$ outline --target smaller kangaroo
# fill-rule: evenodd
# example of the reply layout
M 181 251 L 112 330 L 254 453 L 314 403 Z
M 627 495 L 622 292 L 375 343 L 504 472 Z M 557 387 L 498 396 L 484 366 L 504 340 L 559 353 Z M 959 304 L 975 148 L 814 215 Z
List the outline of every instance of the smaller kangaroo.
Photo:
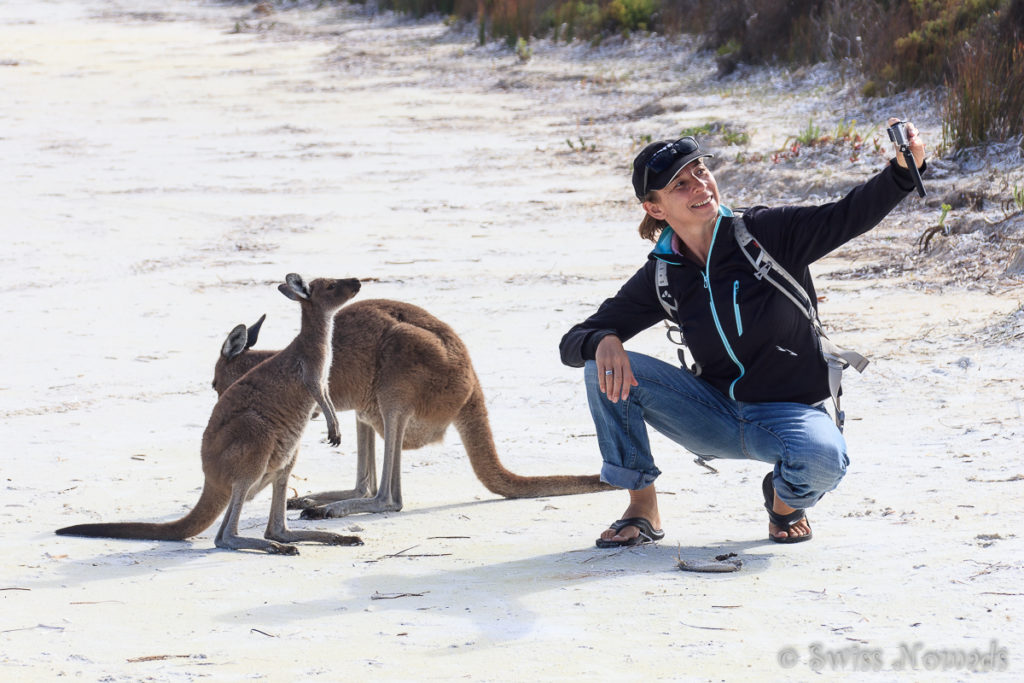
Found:
M 198 504 L 182 519 L 165 523 L 103 523 L 75 525 L 57 530 L 58 535 L 159 540 L 183 540 L 204 531 L 227 508 L 214 544 L 219 548 L 259 550 L 279 554 L 299 554 L 292 542 L 310 541 L 336 545 L 362 545 L 361 538 L 321 531 L 288 529 L 286 517 L 286 488 L 303 431 L 317 405 L 328 422 L 328 442 L 335 447 L 340 444 L 339 422 L 326 385 L 332 359 L 333 315 L 361 289 L 358 279 L 316 279 L 307 284 L 294 272 L 278 288 L 285 296 L 298 302 L 301 308 L 301 330 L 284 350 L 244 375 L 219 396 L 203 436 L 201 452 L 205 481 Z M 265 540 L 237 535 L 241 506 L 270 483 L 273 495 Z

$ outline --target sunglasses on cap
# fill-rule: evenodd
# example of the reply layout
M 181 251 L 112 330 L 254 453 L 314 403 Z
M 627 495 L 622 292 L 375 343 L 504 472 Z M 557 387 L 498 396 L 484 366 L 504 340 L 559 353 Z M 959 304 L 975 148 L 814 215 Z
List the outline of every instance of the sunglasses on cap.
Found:
M 664 146 L 652 154 L 645 166 L 641 196 L 646 196 L 649 189 L 649 175 L 652 171 L 655 174 L 661 173 L 669 168 L 679 159 L 692 154 L 700 148 L 697 142 L 692 136 L 686 136 Z

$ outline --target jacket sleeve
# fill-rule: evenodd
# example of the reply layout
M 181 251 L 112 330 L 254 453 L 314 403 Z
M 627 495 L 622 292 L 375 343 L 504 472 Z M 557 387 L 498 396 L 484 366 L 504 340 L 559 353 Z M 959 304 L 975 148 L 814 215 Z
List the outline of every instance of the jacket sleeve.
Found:
M 915 187 L 909 172 L 892 161 L 882 171 L 862 184 L 855 187 L 841 200 L 817 206 L 786 206 L 775 208 L 759 207 L 748 212 L 751 231 L 772 255 L 779 259 L 785 267 L 797 270 L 814 262 L 848 241 L 872 229 Z
M 613 334 L 624 342 L 665 318 L 666 314 L 658 301 L 654 281 L 654 263 L 652 259 L 625 283 L 614 297 L 604 301 L 596 312 L 585 321 L 574 326 L 564 335 L 559 345 L 562 363 L 571 367 L 582 367 L 586 361 L 594 359 L 597 346 L 606 335 Z

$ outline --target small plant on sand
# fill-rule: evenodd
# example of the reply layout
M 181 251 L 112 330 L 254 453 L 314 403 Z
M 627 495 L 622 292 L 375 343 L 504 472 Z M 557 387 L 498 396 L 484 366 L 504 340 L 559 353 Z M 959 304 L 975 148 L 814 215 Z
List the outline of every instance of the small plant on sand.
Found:
M 745 154 L 742 151 L 737 153 L 735 160 L 736 163 L 758 163 L 764 161 L 767 157 L 761 153 L 754 153 L 749 155 Z
M 1024 211 L 1024 187 L 1018 186 L 1015 184 L 1011 192 L 1011 198 L 1012 206 L 1014 206 L 1016 211 Z
M 525 38 L 519 37 L 516 42 L 515 49 L 515 54 L 521 63 L 526 63 L 533 57 L 533 49 L 529 45 Z
M 917 243 L 920 252 L 926 251 L 932 238 L 936 235 L 940 233 L 944 236 L 950 235 L 950 227 L 945 224 L 946 219 L 951 209 L 951 205 L 944 202 L 941 206 L 941 213 L 936 225 L 925 230 L 918 239 Z
M 653 142 L 653 135 L 650 134 L 632 135 L 632 145 L 631 149 L 635 151 L 640 149 Z
M 692 126 L 682 129 L 680 133 L 681 137 L 691 136 L 700 138 L 699 137 L 710 135 L 715 124 L 710 123 L 706 123 L 696 126 Z
M 836 142 L 850 147 L 850 161 L 855 162 L 859 160 L 866 140 L 866 135 L 857 130 L 855 118 L 839 122 L 833 137 Z M 874 131 L 867 133 L 867 135 L 871 135 Z
M 809 119 L 806 128 L 795 136 L 796 142 L 802 145 L 809 146 L 813 146 L 830 140 L 830 137 L 825 134 L 823 129 L 816 125 L 813 121 L 813 119 Z
M 686 128 L 681 131 L 680 136 L 693 136 L 699 138 L 708 137 L 712 135 L 720 135 L 724 143 L 730 145 L 744 145 L 748 144 L 750 139 L 749 134 L 742 130 L 730 129 L 727 124 L 719 122 L 709 122 L 703 124 Z
M 598 151 L 595 143 L 588 143 L 580 136 L 575 144 L 571 139 L 566 138 L 566 143 L 571 151 L 576 152 L 590 153 Z
M 830 141 L 832 138 L 824 133 L 823 129 L 814 123 L 813 119 L 809 119 L 806 128 L 794 136 L 789 136 L 783 144 L 782 148 L 771 155 L 771 162 L 776 163 L 798 157 L 803 146 L 812 147 Z
M 750 136 L 747 132 L 743 131 L 723 130 L 723 139 L 726 144 L 733 145 L 743 146 L 748 144 L 750 140 Z
M 847 140 L 860 139 L 860 135 L 856 129 L 856 118 L 838 122 L 836 129 L 835 136 L 836 140 Z
M 770 158 L 773 163 L 778 163 L 786 160 L 795 158 L 799 156 L 801 146 L 799 142 L 794 142 L 791 144 L 788 142 L 779 150 L 773 153 Z

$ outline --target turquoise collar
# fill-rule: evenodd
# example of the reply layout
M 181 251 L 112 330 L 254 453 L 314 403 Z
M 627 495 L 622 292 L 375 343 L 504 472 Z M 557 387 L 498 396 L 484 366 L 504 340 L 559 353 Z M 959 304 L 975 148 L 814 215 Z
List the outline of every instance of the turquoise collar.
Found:
M 670 226 L 666 226 L 663 230 L 657 241 L 652 253 L 656 257 L 668 257 L 668 259 L 672 259 L 678 255 L 672 250 L 672 242 L 674 231 Z M 733 211 L 728 207 L 720 204 L 719 211 L 719 217 L 734 217 Z

